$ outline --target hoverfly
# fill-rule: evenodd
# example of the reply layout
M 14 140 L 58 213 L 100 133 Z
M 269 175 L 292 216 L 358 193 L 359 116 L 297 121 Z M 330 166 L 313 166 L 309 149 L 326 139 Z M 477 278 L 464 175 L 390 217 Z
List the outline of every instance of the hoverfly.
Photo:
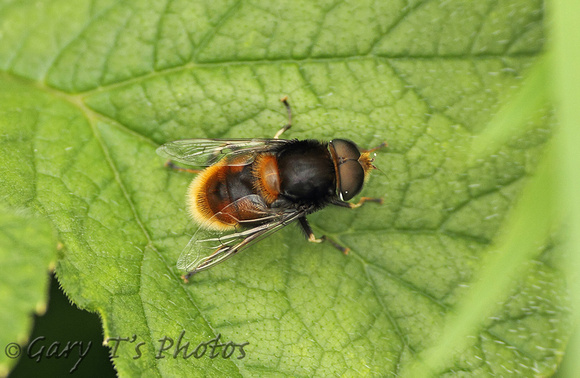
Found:
M 238 253 L 254 243 L 297 221 L 310 242 L 319 243 L 326 240 L 346 255 L 349 249 L 324 236 L 316 238 L 305 216 L 330 204 L 354 209 L 366 202 L 382 203 L 382 199 L 362 197 L 357 204 L 347 202 L 360 192 L 371 170 L 376 168 L 370 155 L 373 151 L 386 146 L 386 142 L 370 150 L 360 150 L 354 142 L 344 139 L 334 139 L 328 142 L 309 139 L 305 140 L 287 140 L 278 138 L 291 127 L 291 109 L 286 96 L 282 100 L 288 112 L 288 124 L 278 131 L 272 139 L 188 139 L 169 142 L 156 149 L 159 155 L 169 158 L 166 167 L 198 174 L 189 186 L 187 198 L 189 214 L 201 225 L 179 257 L 177 267 L 188 272 L 182 277 L 186 283 L 193 274 L 212 267 Z M 199 230 L 209 230 L 216 233 L 215 237 L 198 238 Z M 188 169 L 176 166 L 172 161 L 205 168 L 201 170 Z

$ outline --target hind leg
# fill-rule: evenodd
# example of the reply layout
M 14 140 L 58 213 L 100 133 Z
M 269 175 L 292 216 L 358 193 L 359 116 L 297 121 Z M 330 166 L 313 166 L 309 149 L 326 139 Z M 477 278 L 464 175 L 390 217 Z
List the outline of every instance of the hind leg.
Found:
M 290 106 L 288 102 L 288 97 L 284 96 L 280 101 L 283 103 L 287 110 L 288 114 L 288 124 L 286 125 L 281 129 L 274 135 L 274 139 L 279 139 L 280 136 L 286 131 L 291 128 L 291 123 L 292 119 L 291 114 L 291 110 Z

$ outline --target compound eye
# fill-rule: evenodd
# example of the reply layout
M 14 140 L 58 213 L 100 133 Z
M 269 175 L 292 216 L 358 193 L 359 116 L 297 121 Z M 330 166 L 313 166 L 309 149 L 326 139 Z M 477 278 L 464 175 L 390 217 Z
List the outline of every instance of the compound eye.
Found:
M 358 148 L 354 142 L 348 140 L 340 139 L 335 139 L 330 142 L 333 146 L 337 157 L 341 160 L 347 160 L 352 159 L 357 160 L 360 156 L 360 152 Z
M 343 201 L 348 201 L 358 194 L 362 189 L 364 182 L 364 170 L 358 161 L 354 160 L 349 160 L 339 165 L 338 169 L 340 178 L 340 196 Z

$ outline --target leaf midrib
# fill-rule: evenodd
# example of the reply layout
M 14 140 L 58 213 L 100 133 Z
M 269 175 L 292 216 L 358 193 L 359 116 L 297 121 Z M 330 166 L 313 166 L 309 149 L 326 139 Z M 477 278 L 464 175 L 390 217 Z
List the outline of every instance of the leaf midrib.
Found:
M 138 225 L 147 241 L 147 245 L 143 249 L 141 253 L 141 263 L 140 270 L 142 271 L 145 254 L 145 249 L 149 248 L 156 253 L 175 282 L 180 282 L 180 278 L 176 275 L 171 263 L 170 265 L 155 246 L 149 232 L 145 226 L 130 195 L 127 191 L 125 185 L 122 180 L 121 175 L 110 155 L 109 151 L 102 139 L 93 121 L 89 121 L 90 126 L 94 136 L 98 143 L 104 155 L 106 161 L 114 175 L 116 181 L 123 194 Z M 186 296 L 201 318 L 214 337 L 218 334 L 206 317 L 204 313 L 199 308 L 184 285 L 180 283 L 177 286 Z M 142 292 L 142 284 L 143 274 L 140 274 L 139 289 L 139 295 L 141 299 L 140 305 L 144 319 L 150 332 L 149 336 L 151 345 L 153 345 L 154 337 L 151 332 L 150 321 L 148 314 L 143 305 L 143 300 L 144 296 Z M 229 364 L 234 366 L 241 375 L 241 373 L 238 366 L 229 360 Z M 155 365 L 161 375 L 160 366 L 156 363 Z

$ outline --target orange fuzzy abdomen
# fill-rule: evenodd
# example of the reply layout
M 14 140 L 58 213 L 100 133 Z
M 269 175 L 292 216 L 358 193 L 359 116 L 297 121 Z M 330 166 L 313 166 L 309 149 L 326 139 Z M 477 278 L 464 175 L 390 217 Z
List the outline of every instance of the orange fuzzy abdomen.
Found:
M 229 166 L 224 163 L 217 163 L 201 172 L 192 182 L 189 187 L 188 196 L 189 211 L 193 219 L 206 228 L 218 230 L 230 230 L 237 226 L 243 215 L 232 203 L 236 201 L 237 197 L 242 197 L 247 194 L 251 187 L 241 191 L 232 192 L 230 182 L 240 175 L 245 166 Z
M 220 162 L 204 170 L 194 179 L 189 188 L 188 200 L 190 215 L 204 227 L 216 230 L 229 230 L 238 226 L 241 221 L 247 221 L 258 220 L 263 214 L 263 208 L 256 208 L 255 196 L 250 201 L 248 195 L 257 195 L 264 203 L 259 205 L 266 206 L 277 197 L 276 188 L 279 192 L 279 181 L 276 169 L 275 159 L 265 158 L 258 156 L 255 162 L 251 164 L 238 166 Z
M 277 158 L 273 155 L 260 155 L 256 160 L 252 172 L 255 179 L 255 187 L 258 193 L 265 201 L 269 205 L 277 199 L 280 193 L 280 177 L 278 169 Z

